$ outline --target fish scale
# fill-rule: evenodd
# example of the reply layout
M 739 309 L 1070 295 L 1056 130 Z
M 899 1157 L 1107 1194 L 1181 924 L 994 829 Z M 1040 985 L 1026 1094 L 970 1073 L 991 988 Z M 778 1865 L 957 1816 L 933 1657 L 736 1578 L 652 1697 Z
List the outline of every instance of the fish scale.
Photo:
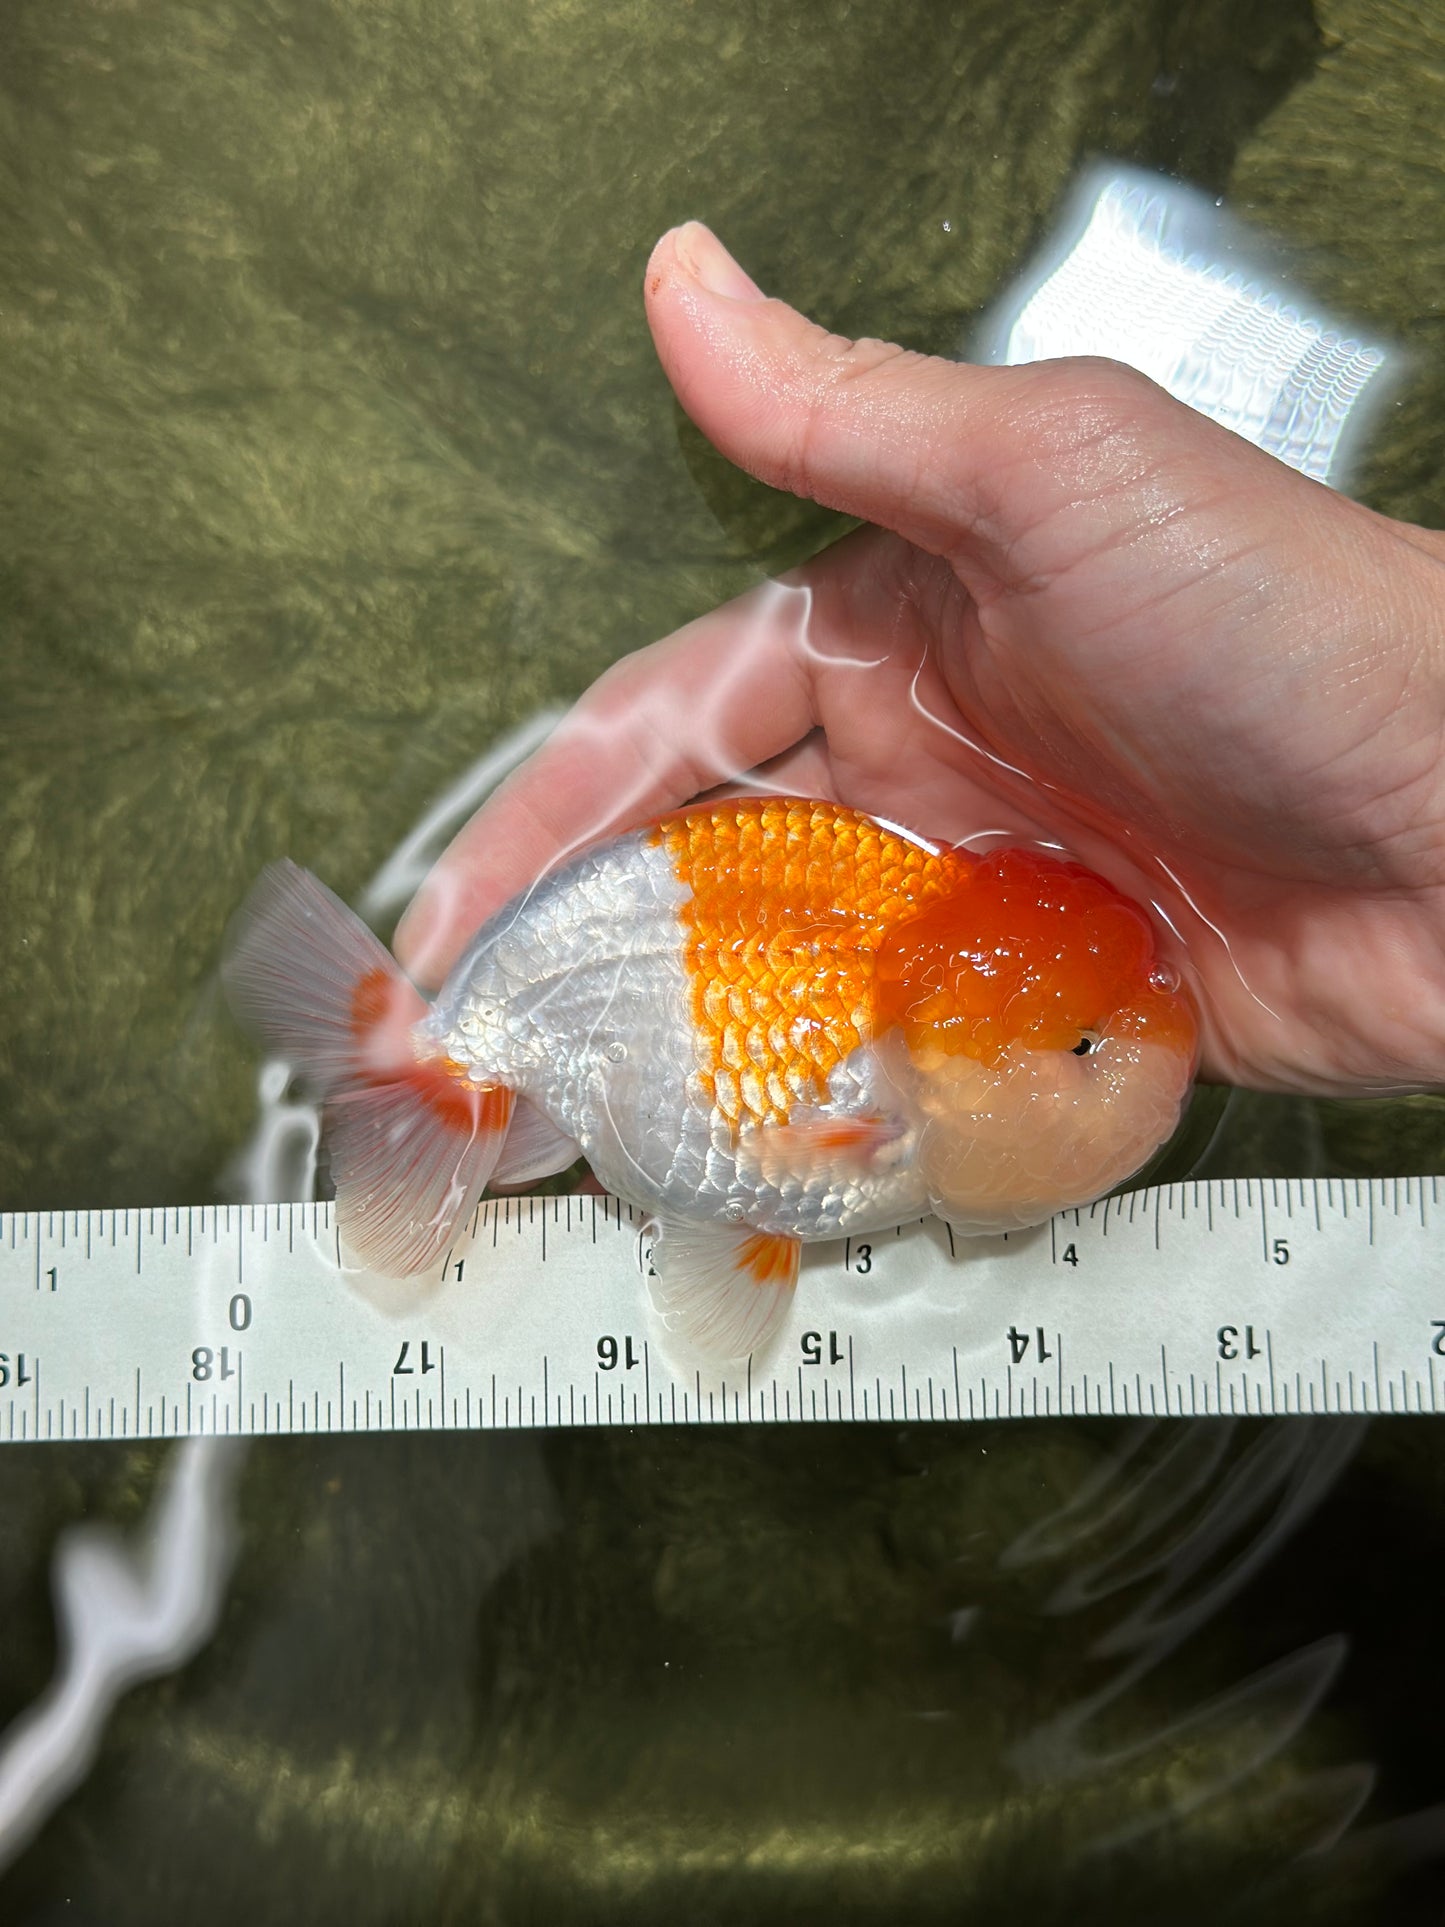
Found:
M 732 1125 L 780 1122 L 798 1101 L 822 1098 L 831 1072 L 866 1041 L 872 956 L 892 918 L 944 891 L 957 875 L 957 861 L 836 807 L 778 797 L 669 817 L 655 831 L 688 895 L 682 919 L 690 935 L 687 958 L 704 1085 Z M 750 1062 L 760 1077 L 745 1086 L 739 1075 Z

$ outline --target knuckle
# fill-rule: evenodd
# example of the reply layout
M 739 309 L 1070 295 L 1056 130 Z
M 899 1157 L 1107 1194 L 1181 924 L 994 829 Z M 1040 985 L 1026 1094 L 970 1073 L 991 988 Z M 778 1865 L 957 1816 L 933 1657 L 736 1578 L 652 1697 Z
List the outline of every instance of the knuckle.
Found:
M 840 409 L 855 406 L 853 391 L 886 374 L 891 378 L 896 371 L 923 358 L 891 342 L 869 337 L 852 338 L 827 334 L 801 372 L 798 406 L 792 411 L 795 425 L 782 457 L 779 485 L 799 493 L 811 493 L 810 484 L 826 466 L 827 444 L 838 430 Z
M 1079 357 L 1035 364 L 1012 372 L 1019 376 L 1010 399 L 1019 427 L 1035 439 L 1042 435 L 1060 450 L 1094 448 L 1115 442 L 1122 449 L 1157 435 L 1163 415 L 1174 416 L 1181 406 L 1148 377 L 1125 364 L 1098 357 Z

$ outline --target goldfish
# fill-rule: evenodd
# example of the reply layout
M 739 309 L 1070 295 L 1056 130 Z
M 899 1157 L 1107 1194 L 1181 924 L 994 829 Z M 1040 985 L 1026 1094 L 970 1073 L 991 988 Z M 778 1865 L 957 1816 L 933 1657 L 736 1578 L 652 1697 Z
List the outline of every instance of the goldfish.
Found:
M 312 874 L 287 861 L 265 871 L 242 912 L 222 975 L 237 1017 L 320 1098 L 342 1238 L 361 1264 L 395 1277 L 436 1267 L 489 1184 L 526 1184 L 585 1159 L 600 1182 L 652 1220 L 652 1294 L 665 1323 L 701 1355 L 730 1362 L 765 1348 L 789 1311 L 804 1242 L 870 1233 L 929 1211 L 969 1235 L 1013 1231 L 1093 1200 L 1133 1174 L 1176 1128 L 1198 1054 L 1196 1014 L 1175 970 L 1161 960 L 1148 915 L 1101 876 L 1055 853 L 1017 846 L 982 855 L 940 846 L 833 802 L 772 796 L 697 805 L 583 850 L 485 921 L 430 1005 L 371 931 Z

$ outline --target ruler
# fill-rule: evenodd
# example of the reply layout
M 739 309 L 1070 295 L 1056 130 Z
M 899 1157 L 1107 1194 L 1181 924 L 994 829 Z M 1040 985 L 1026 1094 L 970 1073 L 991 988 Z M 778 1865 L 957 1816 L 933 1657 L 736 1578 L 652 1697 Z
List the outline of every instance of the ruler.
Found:
M 681 1356 L 648 1307 L 642 1215 L 612 1198 L 515 1198 L 483 1204 L 434 1279 L 395 1284 L 344 1267 L 330 1205 L 302 1204 L 19 1214 L 0 1216 L 0 1442 L 614 1425 L 1001 1419 L 1006 1417 L 1435 1413 L 1445 1392 L 1445 1178 L 1377 1181 L 1219 1181 L 1140 1189 L 1007 1237 L 964 1241 L 934 1219 L 806 1251 L 790 1321 L 766 1354 L 724 1372 Z

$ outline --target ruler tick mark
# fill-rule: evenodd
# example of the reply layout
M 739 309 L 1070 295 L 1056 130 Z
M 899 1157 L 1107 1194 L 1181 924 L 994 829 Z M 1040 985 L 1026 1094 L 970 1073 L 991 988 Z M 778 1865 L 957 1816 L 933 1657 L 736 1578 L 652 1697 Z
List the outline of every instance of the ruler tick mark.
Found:
M 1435 1238 L 1441 1235 L 1439 1180 L 1236 1180 L 1154 1186 L 1051 1219 L 1048 1241 L 991 1240 L 955 1261 L 978 1265 L 952 1330 L 916 1323 L 905 1292 L 895 1312 L 880 1304 L 862 1341 L 840 1328 L 835 1344 L 847 1344 L 847 1398 L 838 1370 L 759 1375 L 747 1359 L 743 1386 L 696 1372 L 681 1402 L 665 1352 L 654 1397 L 650 1342 L 637 1337 L 641 1373 L 593 1384 L 585 1399 L 587 1424 L 779 1421 L 888 1418 L 929 1421 L 1074 1412 L 1158 1415 L 1428 1412 L 1443 1406 L 1431 1319 L 1441 1311 Z M 0 1301 L 13 1308 L 16 1282 L 39 1325 L 7 1327 L 12 1361 L 24 1342 L 24 1394 L 0 1394 L 0 1438 L 158 1437 L 385 1428 L 387 1415 L 346 1279 L 336 1275 L 337 1221 L 327 1205 L 176 1207 L 0 1215 Z M 517 1314 L 517 1291 L 461 1295 L 451 1360 L 434 1334 L 437 1376 L 398 1401 L 388 1380 L 391 1429 L 460 1428 L 463 1390 L 448 1379 L 461 1355 L 469 1427 L 575 1423 L 574 1365 L 596 1349 L 595 1330 L 636 1330 L 634 1239 L 642 1220 L 605 1199 L 486 1202 L 470 1214 L 471 1231 L 483 1246 L 490 1219 L 497 1269 L 535 1293 L 535 1322 Z M 1079 1249 L 1104 1253 L 1122 1305 L 1155 1279 L 1167 1286 L 1240 1233 L 1276 1264 L 1274 1225 L 1285 1216 L 1295 1269 L 1269 1273 L 1280 1310 L 1225 1302 L 1216 1316 L 1255 1317 L 1258 1362 L 1232 1364 L 1227 1403 L 1220 1365 L 1210 1386 L 1193 1319 L 1145 1335 L 1107 1304 L 1070 1332 L 1078 1356 L 1065 1359 L 1061 1332 L 1031 1372 L 994 1357 L 986 1333 L 1036 1316 L 1028 1293 L 1072 1284 L 1056 1267 L 1067 1240 L 1079 1240 L 1086 1211 L 1091 1228 Z M 234 1250 L 235 1282 L 257 1314 L 254 1332 L 199 1392 L 188 1377 L 191 1306 L 226 1312 L 226 1303 L 176 1288 L 208 1262 L 227 1278 Z M 953 1287 L 947 1237 L 922 1220 L 874 1234 L 875 1250 L 900 1257 L 899 1276 Z M 102 1309 L 123 1335 L 129 1306 L 149 1307 L 117 1369 L 99 1364 L 77 1337 Z M 1343 1375 L 1332 1369 L 1322 1337 L 1342 1343 L 1331 1309 L 1364 1292 L 1369 1302 L 1370 1370 L 1351 1332 Z M 467 1382 L 481 1358 L 497 1365 L 490 1403 Z M 1174 1374 L 1166 1352 L 1169 1329 L 1192 1357 L 1196 1370 Z M 309 1361 L 313 1354 L 333 1358 L 324 1405 Z M 174 1327 L 155 1322 L 154 1308 L 166 1299 L 178 1307 Z M 821 1298 L 805 1316 L 847 1322 Z M 153 1386 L 184 1384 L 184 1395 L 145 1394 L 146 1372 Z M 305 1345 L 290 1317 L 289 1305 L 305 1304 Z M 346 1391 L 347 1366 L 359 1366 L 363 1394 Z M 144 1301 L 127 1294 L 138 1270 L 148 1289 Z M 43 1385 L 28 1383 L 39 1355 L 47 1361 Z M 856 1258 L 857 1237 L 841 1248 L 845 1268 Z M 59 1289 L 44 1288 L 53 1253 Z M 272 1292 L 283 1275 L 305 1289 Z M 536 1332 L 550 1339 L 537 1368 Z M 964 1401 L 964 1359 L 975 1366 Z M 876 1365 L 871 1388 L 859 1365 Z

